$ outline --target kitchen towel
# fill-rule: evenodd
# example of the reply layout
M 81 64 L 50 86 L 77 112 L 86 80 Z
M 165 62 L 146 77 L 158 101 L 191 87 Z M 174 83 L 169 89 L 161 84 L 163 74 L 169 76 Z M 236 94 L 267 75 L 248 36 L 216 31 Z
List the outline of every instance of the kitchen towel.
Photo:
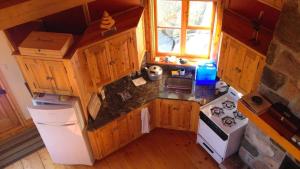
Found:
M 147 107 L 146 108 L 142 108 L 141 112 L 141 116 L 142 126 L 141 125 L 142 129 L 142 133 L 149 133 L 150 131 L 150 125 L 149 127 L 150 118 L 149 111 Z

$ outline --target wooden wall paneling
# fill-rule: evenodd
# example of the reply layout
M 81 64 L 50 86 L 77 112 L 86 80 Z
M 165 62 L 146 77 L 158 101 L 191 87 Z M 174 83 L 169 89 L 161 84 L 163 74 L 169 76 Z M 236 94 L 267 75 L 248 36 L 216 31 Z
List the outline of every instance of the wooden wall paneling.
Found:
M 40 19 L 41 20 L 46 31 L 53 32 L 68 33 L 78 35 L 82 35 L 85 30 L 86 29 L 89 22 L 88 23 L 87 19 L 84 6 L 84 2 L 83 5 L 78 6 L 50 15 L 48 15 Z
M 145 36 L 146 46 L 146 50 L 151 53 L 150 51 L 152 51 L 152 45 L 151 45 L 152 43 L 151 38 L 152 40 L 151 31 L 152 30 L 151 23 L 151 13 L 150 0 L 144 0 L 144 23 L 145 21 L 144 26 Z M 151 56 L 148 56 L 147 58 L 147 62 L 151 62 Z
M 140 0 L 125 0 L 127 1 L 121 0 L 111 0 L 107 1 L 99 0 L 94 0 L 96 1 L 90 2 L 88 4 L 89 10 L 92 22 L 101 18 L 102 16 L 104 11 L 106 10 L 111 14 L 113 14 L 118 13 L 136 6 L 140 6 L 141 4 Z
M 220 45 L 222 26 L 223 13 L 224 1 L 220 0 L 217 0 L 216 3 L 216 7 L 215 20 L 214 27 L 215 25 L 214 31 L 212 43 L 213 43 L 212 45 L 213 47 L 212 48 L 211 57 L 216 60 L 217 60 L 217 55 L 218 55 L 221 44 Z
M 60 0 L 42 0 L 44 1 L 36 0 L 29 0 L 19 3 L 15 4 L 11 4 L 10 6 L 3 8 L 0 9 L 0 29 L 2 30 L 34 20 L 56 13 L 78 6 L 79 6 L 87 2 L 90 2 L 92 0 L 64 0 L 63 4 Z
M 134 54 L 137 56 L 135 60 L 135 70 L 137 70 L 137 71 L 141 69 L 141 65 L 146 52 L 146 47 L 145 30 L 145 13 L 144 11 L 142 15 L 135 31 L 135 34 L 131 35 L 134 37 L 134 46 L 136 46 L 137 54 Z
M 228 9 L 250 20 L 254 20 L 258 17 L 260 12 L 264 10 L 264 13 L 262 21 L 262 25 L 272 31 L 276 28 L 275 27 L 280 15 L 280 11 L 277 9 L 270 7 L 270 6 L 260 2 L 258 1 L 267 1 L 265 0 L 242 0 L 244 1 L 238 0 L 225 0 L 226 4 L 225 5 L 225 9 Z M 273 0 L 276 1 L 278 0 Z
M 82 5 L 85 19 L 86 23 L 86 25 L 89 25 L 91 23 L 91 19 L 90 12 L 88 7 L 88 3 L 85 3 Z

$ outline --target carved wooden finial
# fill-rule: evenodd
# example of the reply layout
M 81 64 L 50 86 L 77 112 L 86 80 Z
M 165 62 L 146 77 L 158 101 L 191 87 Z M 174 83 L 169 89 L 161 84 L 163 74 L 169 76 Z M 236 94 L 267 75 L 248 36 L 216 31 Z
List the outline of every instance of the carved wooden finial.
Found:
M 111 17 L 107 11 L 104 11 L 103 15 L 101 19 L 101 21 L 100 28 L 103 29 L 109 30 L 110 29 L 115 25 L 115 20 Z

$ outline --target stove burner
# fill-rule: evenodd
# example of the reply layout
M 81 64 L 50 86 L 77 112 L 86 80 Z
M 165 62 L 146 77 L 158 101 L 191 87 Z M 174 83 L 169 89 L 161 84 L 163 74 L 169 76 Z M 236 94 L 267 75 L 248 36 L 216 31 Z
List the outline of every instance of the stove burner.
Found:
M 225 101 L 222 103 L 223 107 L 224 108 L 228 110 L 231 110 L 235 108 L 236 107 L 234 102 L 232 101 L 226 100 L 228 101 Z
M 237 110 L 233 112 L 234 118 L 237 119 L 241 120 L 245 119 L 245 116 L 244 116 L 239 112 Z
M 224 114 L 224 112 L 222 108 L 218 107 L 215 107 L 211 108 L 211 111 L 212 115 L 220 117 L 220 116 Z
M 222 118 L 222 122 L 224 126 L 226 126 L 231 127 L 235 125 L 236 123 L 234 119 L 235 118 L 233 118 L 229 116 L 226 116 Z

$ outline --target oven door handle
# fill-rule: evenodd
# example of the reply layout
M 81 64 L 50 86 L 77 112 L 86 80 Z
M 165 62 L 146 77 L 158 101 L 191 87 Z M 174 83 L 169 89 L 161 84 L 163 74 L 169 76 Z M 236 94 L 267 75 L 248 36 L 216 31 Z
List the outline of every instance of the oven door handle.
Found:
M 211 149 L 206 143 L 202 142 L 205 147 L 213 154 L 214 153 Z

